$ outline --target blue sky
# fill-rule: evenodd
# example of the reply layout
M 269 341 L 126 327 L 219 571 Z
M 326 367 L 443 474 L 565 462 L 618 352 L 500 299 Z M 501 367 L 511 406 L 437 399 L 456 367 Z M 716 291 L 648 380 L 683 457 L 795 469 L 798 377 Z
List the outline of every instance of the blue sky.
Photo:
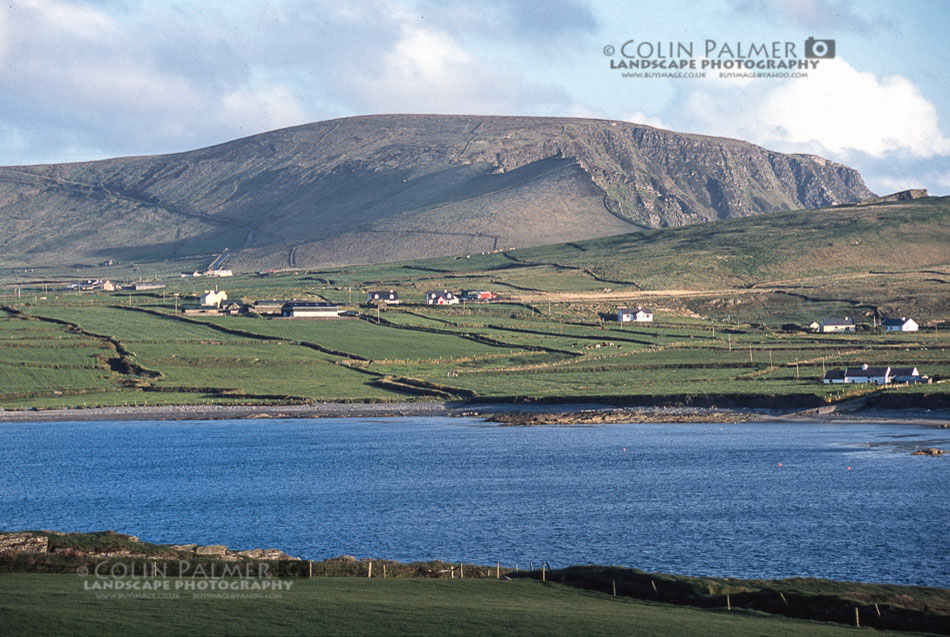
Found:
M 351 115 L 395 112 L 575 116 L 628 120 L 675 130 L 744 139 L 778 151 L 814 153 L 859 168 L 873 191 L 883 193 L 907 187 L 927 187 L 935 194 L 950 194 L 950 89 L 946 80 L 950 2 L 914 0 L 898 3 L 880 0 L 716 0 L 701 3 L 676 0 L 625 2 L 566 0 L 415 0 L 171 2 L 137 1 L 8 0 L 0 6 L 0 165 L 53 162 L 188 150 L 284 126 Z M 627 41 L 716 43 L 804 42 L 807 37 L 836 40 L 836 56 L 799 78 L 723 78 L 712 72 L 704 78 L 624 78 L 602 51 Z

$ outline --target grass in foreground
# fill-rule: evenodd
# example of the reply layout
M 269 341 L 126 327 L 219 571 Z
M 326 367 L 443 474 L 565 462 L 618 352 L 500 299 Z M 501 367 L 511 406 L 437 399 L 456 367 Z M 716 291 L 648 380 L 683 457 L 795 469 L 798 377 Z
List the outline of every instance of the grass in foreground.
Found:
M 82 579 L 74 575 L 0 574 L 0 618 L 6 635 L 68 634 L 72 635 L 169 634 L 221 635 L 348 634 L 428 634 L 451 635 L 471 634 L 656 635 L 682 634 L 713 635 L 853 635 L 853 628 L 791 619 L 747 611 L 703 610 L 621 598 L 551 583 L 533 581 L 321 578 L 293 580 L 291 590 L 280 593 L 280 599 L 197 599 L 187 592 L 176 599 L 124 599 L 98 598 L 94 592 L 83 590 Z

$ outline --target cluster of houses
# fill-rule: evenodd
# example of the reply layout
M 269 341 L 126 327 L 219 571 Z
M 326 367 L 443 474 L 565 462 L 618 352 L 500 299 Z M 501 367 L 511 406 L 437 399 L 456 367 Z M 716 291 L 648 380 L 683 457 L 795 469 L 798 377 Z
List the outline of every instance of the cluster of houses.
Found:
M 85 281 L 69 283 L 64 288 L 65 290 L 82 291 L 100 291 L 111 292 L 121 290 L 131 290 L 136 291 L 162 289 L 167 286 L 162 283 L 154 283 L 142 282 L 120 285 L 110 280 L 94 279 L 90 279 Z
M 303 318 L 338 318 L 345 315 L 345 309 L 334 303 L 291 300 L 258 300 L 249 305 L 236 301 L 229 301 L 225 290 L 204 290 L 199 305 L 186 306 L 183 311 L 187 315 L 238 315 L 250 313 L 266 317 Z M 484 290 L 468 290 L 459 295 L 447 290 L 426 292 L 425 302 L 430 305 L 450 305 L 457 304 L 461 301 L 491 301 L 499 298 L 493 292 Z M 366 305 L 371 306 L 400 305 L 401 301 L 397 293 L 391 289 L 387 291 L 372 291 L 367 294 Z
M 860 366 L 829 370 L 825 374 L 822 381 L 826 384 L 857 384 L 870 383 L 880 385 L 895 383 L 915 384 L 920 383 L 928 384 L 932 382 L 931 378 L 925 375 L 921 375 L 916 367 L 903 367 L 877 366 L 873 367 L 866 364 Z
M 211 277 L 220 278 L 233 276 L 233 271 L 229 269 L 211 269 L 213 270 L 200 271 L 196 270 L 190 273 L 181 273 L 181 278 L 187 278 L 192 277 L 196 278 L 201 277 Z
M 250 312 L 264 317 L 305 318 L 340 318 L 343 314 L 343 309 L 335 303 L 289 300 L 259 300 L 247 305 L 239 301 L 228 301 L 227 294 L 224 290 L 206 290 L 200 299 L 200 305 L 194 306 L 186 306 L 183 311 L 187 315 L 212 315 L 217 316 L 228 315 L 233 316 L 246 314 Z
M 836 333 L 855 332 L 855 323 L 853 319 L 849 317 L 823 317 L 820 322 L 812 322 L 809 327 L 814 331 L 822 333 Z M 885 330 L 885 332 L 914 332 L 918 331 L 919 327 L 918 323 L 911 318 L 903 317 L 899 318 L 883 319 L 880 324 Z
M 90 279 L 85 281 L 69 283 L 63 289 L 67 290 L 82 291 L 92 291 L 99 290 L 111 292 L 121 288 L 110 280 Z
M 424 299 L 427 305 L 455 305 L 461 302 L 490 302 L 498 299 L 498 295 L 490 290 L 464 290 L 459 295 L 449 290 L 435 290 L 426 292 Z M 366 306 L 396 305 L 401 304 L 401 300 L 395 290 L 382 291 L 376 290 L 367 293 Z

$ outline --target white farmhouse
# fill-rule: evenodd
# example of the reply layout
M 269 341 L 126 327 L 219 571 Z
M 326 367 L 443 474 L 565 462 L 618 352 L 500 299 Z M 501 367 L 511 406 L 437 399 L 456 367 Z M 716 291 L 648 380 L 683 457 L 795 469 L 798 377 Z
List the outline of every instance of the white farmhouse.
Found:
M 919 327 L 918 323 L 911 318 L 902 317 L 898 319 L 886 319 L 882 320 L 881 324 L 885 329 L 886 332 L 914 332 L 918 331 Z
M 219 307 L 228 298 L 225 291 L 210 290 L 206 290 L 201 299 L 201 305 L 207 307 Z
M 852 318 L 846 317 L 842 318 L 834 317 L 826 317 L 821 319 L 820 332 L 825 333 L 855 332 L 855 324 Z
M 628 309 L 630 308 L 618 308 L 617 320 L 620 322 L 652 322 L 654 318 L 652 311 L 644 308 Z

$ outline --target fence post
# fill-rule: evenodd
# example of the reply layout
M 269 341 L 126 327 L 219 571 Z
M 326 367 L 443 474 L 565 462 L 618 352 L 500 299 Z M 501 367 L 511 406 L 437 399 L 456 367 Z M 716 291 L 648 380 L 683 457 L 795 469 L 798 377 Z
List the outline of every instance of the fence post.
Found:
M 855 617 L 855 627 L 860 629 L 860 625 L 859 610 L 857 606 L 854 607 Z
M 612 583 L 613 595 L 615 597 L 617 596 L 616 585 L 616 580 L 614 579 L 612 579 Z
M 368 578 L 370 578 L 372 577 L 373 561 L 369 562 L 368 573 Z
M 496 579 L 500 579 L 500 561 L 496 561 Z

